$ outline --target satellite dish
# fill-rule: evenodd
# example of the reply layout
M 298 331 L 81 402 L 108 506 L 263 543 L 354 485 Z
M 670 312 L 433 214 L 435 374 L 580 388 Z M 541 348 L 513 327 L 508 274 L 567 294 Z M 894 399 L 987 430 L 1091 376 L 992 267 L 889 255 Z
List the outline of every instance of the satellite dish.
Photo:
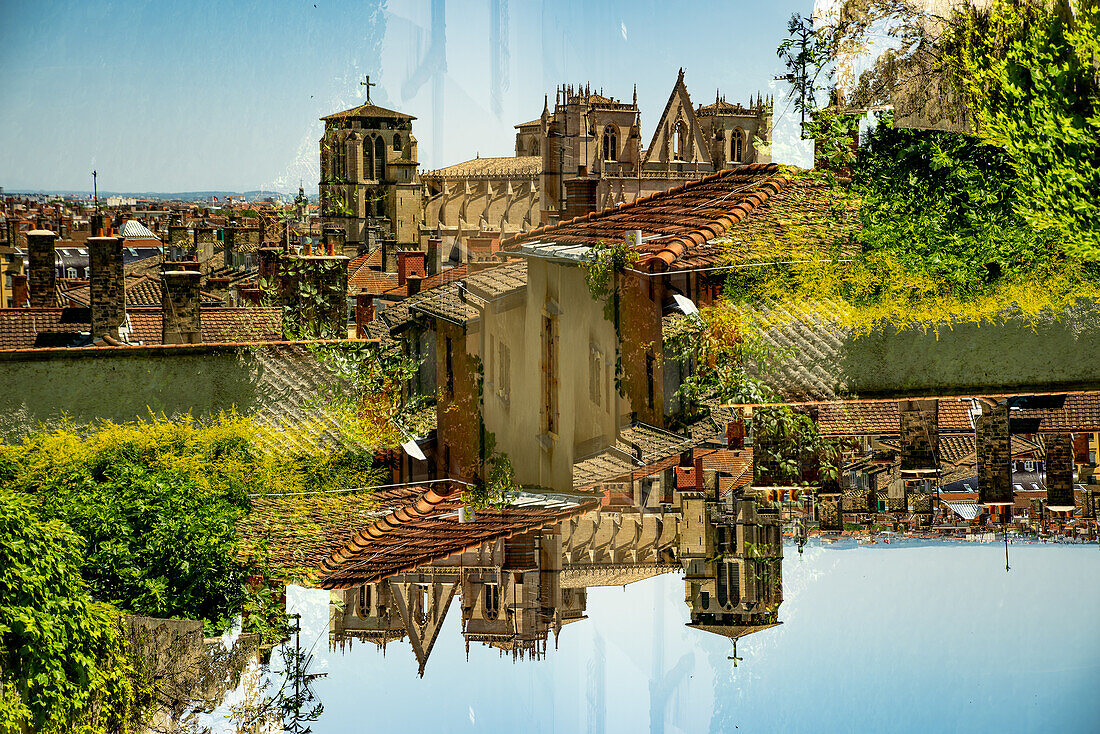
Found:
M 699 313 L 697 306 L 688 298 L 679 294 L 673 294 L 673 300 L 683 313 L 689 315 Z
M 426 461 L 426 457 L 416 442 L 416 438 L 414 437 L 401 444 L 404 451 L 411 457 L 421 461 Z

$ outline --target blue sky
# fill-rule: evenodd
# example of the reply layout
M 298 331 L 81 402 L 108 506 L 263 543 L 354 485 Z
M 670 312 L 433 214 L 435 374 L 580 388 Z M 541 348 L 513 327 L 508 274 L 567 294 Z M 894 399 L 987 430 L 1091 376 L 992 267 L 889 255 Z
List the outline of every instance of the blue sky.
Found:
M 436 168 L 476 156 L 513 154 L 514 125 L 537 116 L 558 83 L 589 83 L 612 96 L 629 99 L 636 82 L 646 143 L 682 65 L 694 102 L 711 102 L 717 86 L 732 101 L 776 88 L 779 138 L 791 141 L 793 114 L 781 115 L 787 103 L 772 77 L 781 71 L 775 51 L 791 13 L 813 10 L 809 0 L 698 2 L 543 0 L 403 0 L 227 2 L 4 2 L 0 7 L 0 185 L 14 189 L 88 189 L 93 167 L 104 190 L 165 191 L 216 189 L 297 188 L 299 177 L 315 193 L 320 116 L 361 102 L 365 73 L 380 85 L 372 90 L 373 101 L 414 114 L 422 168 Z M 433 47 L 433 8 L 442 9 L 444 42 Z M 799 152 L 780 146 L 776 159 L 799 160 Z M 432 61 L 445 57 L 445 71 Z
M 316 649 L 319 666 L 330 674 L 315 686 L 326 712 L 312 728 L 316 734 L 357 730 L 367 725 L 379 731 L 420 730 L 440 732 L 736 732 L 1027 732 L 1095 730 L 1100 711 L 1100 641 L 1095 621 L 1100 601 L 1100 553 L 1095 546 L 1012 545 L 1012 572 L 1005 574 L 1003 546 L 994 543 L 838 549 L 810 545 L 801 559 L 791 546 L 786 549 L 781 626 L 744 638 L 737 648 L 743 661 L 733 669 L 728 640 L 688 628 L 682 575 L 670 574 L 629 586 L 589 590 L 587 620 L 568 625 L 544 661 L 516 663 L 481 645 L 473 645 L 466 663 L 456 599 L 421 681 L 416 676 L 416 661 L 407 643 L 391 643 L 384 658 L 371 644 L 354 644 L 346 654 L 327 650 L 323 638 L 327 623 L 324 592 L 308 592 L 318 603 L 304 603 L 299 592 L 290 594 L 291 605 L 305 612 L 303 640 L 322 636 Z

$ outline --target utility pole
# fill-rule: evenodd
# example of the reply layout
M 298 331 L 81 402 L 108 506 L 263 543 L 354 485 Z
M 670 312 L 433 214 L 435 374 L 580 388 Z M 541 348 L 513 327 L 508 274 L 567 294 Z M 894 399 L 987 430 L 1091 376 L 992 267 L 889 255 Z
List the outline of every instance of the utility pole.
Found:
M 95 207 L 96 212 L 99 213 L 99 208 L 97 190 L 97 171 L 93 169 L 93 196 Z

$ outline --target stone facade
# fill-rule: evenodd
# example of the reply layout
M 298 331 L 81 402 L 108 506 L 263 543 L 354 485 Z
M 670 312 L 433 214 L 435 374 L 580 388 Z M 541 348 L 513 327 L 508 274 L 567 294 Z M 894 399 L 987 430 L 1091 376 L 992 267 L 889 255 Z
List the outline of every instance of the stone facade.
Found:
M 176 344 L 197 343 L 202 342 L 200 284 L 201 274 L 195 271 L 176 270 L 162 272 L 162 344 Z
M 325 117 L 325 131 L 320 143 L 320 177 L 321 217 L 323 226 L 340 228 L 346 232 L 346 242 L 358 244 L 363 250 L 374 249 L 382 241 L 389 240 L 402 247 L 413 247 L 419 244 L 422 215 L 421 189 L 417 169 L 417 142 L 412 133 L 413 116 L 376 106 L 368 102 L 364 105 Z
M 57 306 L 57 277 L 54 246 L 57 237 L 55 233 L 47 230 L 32 230 L 26 236 L 29 260 L 29 278 L 30 292 L 29 299 L 31 308 L 52 308 Z
M 90 262 L 90 284 L 91 330 L 92 336 L 97 339 L 108 336 L 118 340 L 120 327 L 125 321 L 125 280 L 123 266 L 123 237 L 91 237 L 87 240 Z
M 585 87 L 561 86 L 555 91 L 555 107 L 550 109 L 547 96 L 540 118 L 516 126 L 515 158 L 480 158 L 422 174 L 427 197 L 424 228 L 442 240 L 445 254 L 466 261 L 466 239 L 492 233 L 504 238 L 552 222 L 610 208 L 700 178 L 721 169 L 771 161 L 766 147 L 771 141 L 772 100 L 759 96 L 746 106 L 727 102 L 717 94 L 714 104 L 693 107 L 681 71 L 647 148 L 643 148 L 636 90 L 630 104 Z

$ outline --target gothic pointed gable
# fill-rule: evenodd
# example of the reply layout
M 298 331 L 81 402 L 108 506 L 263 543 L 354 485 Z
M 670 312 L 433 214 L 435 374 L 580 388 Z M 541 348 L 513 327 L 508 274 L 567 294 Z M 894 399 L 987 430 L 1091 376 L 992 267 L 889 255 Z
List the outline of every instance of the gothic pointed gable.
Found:
M 684 80 L 684 72 L 681 68 L 675 85 L 654 132 L 651 142 L 645 153 L 643 165 L 651 163 L 665 163 L 673 161 L 714 165 L 696 116 Z M 675 158 L 674 153 L 677 147 L 677 125 L 682 125 L 685 133 L 681 143 L 681 158 Z
M 418 662 L 420 676 L 423 677 L 424 670 L 450 605 L 459 586 L 458 578 L 451 581 L 436 581 L 425 589 L 420 584 L 389 582 L 391 596 L 408 633 L 411 646 Z

